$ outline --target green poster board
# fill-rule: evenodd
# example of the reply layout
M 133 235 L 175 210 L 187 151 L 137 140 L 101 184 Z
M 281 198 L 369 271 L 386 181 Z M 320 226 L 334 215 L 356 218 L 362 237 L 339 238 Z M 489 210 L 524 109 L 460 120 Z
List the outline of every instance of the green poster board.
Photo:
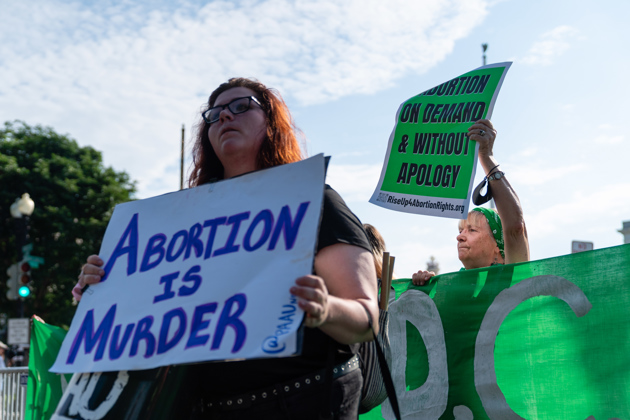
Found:
M 477 159 L 477 144 L 467 137 L 468 129 L 474 122 L 490 116 L 505 75 L 512 63 L 500 63 L 482 67 L 450 80 L 409 99 L 399 107 L 396 118 L 396 124 L 390 137 L 385 160 L 379 183 L 370 201 L 374 204 L 397 211 L 461 219 L 467 215 Z
M 32 320 L 29 359 L 29 373 L 27 389 L 25 420 L 48 419 L 52 416 L 62 395 L 66 384 L 70 381 L 72 374 L 64 375 L 48 372 L 54 362 L 67 331 L 59 327 L 44 323 L 35 318 Z
M 464 271 L 436 276 L 428 286 L 416 287 L 408 280 L 394 280 L 398 300 L 390 306 L 390 338 L 392 349 L 392 372 L 403 419 L 536 419 L 571 420 L 630 419 L 630 244 L 621 246 L 525 263 Z M 387 400 L 382 406 L 360 416 L 361 420 L 394 418 Z

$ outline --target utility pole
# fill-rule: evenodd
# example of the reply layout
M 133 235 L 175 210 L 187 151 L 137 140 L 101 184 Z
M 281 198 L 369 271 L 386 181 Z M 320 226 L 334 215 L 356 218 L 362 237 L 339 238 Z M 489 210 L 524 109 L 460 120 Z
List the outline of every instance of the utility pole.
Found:
M 17 283 L 20 307 L 20 318 L 24 317 L 24 298 L 30 294 L 30 290 L 27 285 L 30 281 L 30 265 L 24 261 L 24 248 L 29 241 L 30 237 L 28 233 L 30 217 L 34 210 L 35 204 L 28 193 L 24 193 L 21 197 L 16 199 L 14 203 L 10 206 L 10 213 L 14 219 L 15 225 L 17 253 L 17 273 L 11 273 L 18 277 Z M 19 287 L 21 282 L 24 287 Z
M 181 150 L 180 171 L 180 190 L 183 190 L 184 176 L 184 152 L 185 146 L 184 148 L 185 134 L 185 128 L 184 124 L 182 124 L 181 135 Z
M 487 43 L 483 43 L 482 45 L 481 43 L 482 51 L 482 65 L 485 66 L 486 64 L 486 51 L 488 47 L 488 45 Z M 496 207 L 494 199 L 491 199 L 489 204 L 492 209 L 496 209 Z M 489 183 L 487 188 L 491 188 L 490 187 Z
M 623 221 L 622 224 L 622 229 L 618 230 L 616 230 L 624 236 L 624 244 L 626 244 L 630 243 L 630 221 Z

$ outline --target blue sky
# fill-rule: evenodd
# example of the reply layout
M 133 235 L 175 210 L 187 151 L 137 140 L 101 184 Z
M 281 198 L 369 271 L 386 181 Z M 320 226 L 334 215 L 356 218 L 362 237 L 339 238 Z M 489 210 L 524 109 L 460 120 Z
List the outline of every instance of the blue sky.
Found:
M 491 118 L 499 133 L 494 154 L 520 197 L 524 209 L 533 260 L 570 253 L 572 240 L 593 241 L 596 249 L 622 244 L 622 235 L 617 232 L 623 220 L 630 220 L 629 140 L 624 127 L 630 91 L 630 30 L 625 20 L 630 11 L 630 2 L 607 0 L 589 2 L 525 0 L 309 1 L 268 0 L 252 1 L 120 1 L 81 2 L 36 0 L 27 2 L 0 1 L 0 119 L 45 125 L 103 152 L 105 164 L 127 171 L 138 182 L 140 199 L 179 189 L 179 142 L 183 123 L 189 142 L 199 109 L 213 88 L 231 76 L 252 76 L 282 92 L 307 140 L 306 153 L 332 155 L 329 183 L 339 191 L 362 221 L 374 224 L 384 235 L 391 253 L 396 256 L 396 275 L 407 278 L 434 256 L 444 272 L 458 269 L 455 220 L 392 212 L 367 203 L 377 183 L 397 107 L 408 98 L 481 65 L 481 43 L 488 43 L 487 63 L 513 61 Z

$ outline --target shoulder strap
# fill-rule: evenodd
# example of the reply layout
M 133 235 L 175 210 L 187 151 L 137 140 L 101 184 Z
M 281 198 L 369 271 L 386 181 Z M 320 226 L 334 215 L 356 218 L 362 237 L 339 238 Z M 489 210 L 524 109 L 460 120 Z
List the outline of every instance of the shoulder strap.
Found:
M 401 420 L 401 417 L 396 393 L 390 371 L 385 358 L 382 348 L 382 344 L 379 337 L 374 331 L 372 318 L 368 310 L 364 306 L 368 319 L 369 325 L 373 335 L 380 369 L 389 400 L 397 420 Z

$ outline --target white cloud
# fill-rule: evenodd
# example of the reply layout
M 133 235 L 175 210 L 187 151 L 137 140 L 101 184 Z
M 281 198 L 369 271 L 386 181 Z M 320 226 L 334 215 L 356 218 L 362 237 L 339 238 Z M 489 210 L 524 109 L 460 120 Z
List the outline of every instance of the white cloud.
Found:
M 601 135 L 595 138 L 595 143 L 602 144 L 610 144 L 608 145 L 618 144 L 622 143 L 624 139 L 624 135 L 616 135 L 612 136 L 606 135 Z
M 525 57 L 520 62 L 530 65 L 542 66 L 551 65 L 555 58 L 559 56 L 571 47 L 570 39 L 575 37 L 579 32 L 575 29 L 569 26 L 563 25 L 556 28 L 542 35 L 540 40 L 535 43 L 530 49 Z
M 602 229 L 608 229 L 608 224 L 612 221 L 616 222 L 627 217 L 627 210 L 630 206 L 630 196 L 624 192 L 630 191 L 630 183 L 619 183 L 615 184 L 602 184 L 600 188 L 592 191 L 577 191 L 568 199 L 558 203 L 540 206 L 537 212 L 527 214 L 526 218 L 529 232 L 536 232 L 540 238 L 549 238 L 561 233 L 570 232 L 577 235 L 590 231 L 598 231 Z M 580 226 L 580 232 L 571 231 L 571 227 Z
M 24 119 L 27 123 L 48 125 L 104 152 L 106 164 L 129 171 L 132 178 L 140 180 L 140 197 L 171 191 L 179 185 L 179 129 L 183 122 L 189 127 L 196 121 L 198 110 L 212 89 L 233 75 L 254 76 L 302 104 L 321 103 L 357 93 L 369 94 L 389 87 L 399 78 L 412 73 L 421 74 L 436 65 L 452 51 L 455 42 L 468 34 L 487 14 L 487 0 L 458 0 L 388 1 L 368 0 L 303 2 L 286 0 L 247 1 L 235 3 L 225 0 L 212 1 L 200 7 L 196 2 L 179 1 L 174 4 L 143 2 L 70 3 L 58 0 L 37 0 L 28 2 L 4 2 L 0 26 L 0 111 L 5 119 Z
M 367 202 L 370 198 L 379 179 L 381 173 L 382 165 L 369 165 L 365 164 L 351 165 L 336 164 L 331 160 L 327 174 L 327 182 L 331 185 L 343 196 L 345 201 L 350 202 Z
M 624 193 L 630 189 L 630 184 L 624 183 L 604 186 L 600 189 L 593 191 L 578 191 L 566 200 L 554 200 L 550 202 L 537 203 L 535 208 L 526 212 L 526 221 L 529 234 L 531 254 L 533 260 L 571 253 L 571 241 L 576 240 L 593 242 L 596 249 L 619 245 L 623 244 L 623 237 L 617 231 L 622 225 L 621 220 L 628 220 L 627 210 L 630 206 L 630 196 Z
M 598 126 L 599 130 L 604 131 L 595 138 L 595 143 L 599 144 L 610 145 L 614 145 L 623 143 L 625 139 L 625 136 L 621 134 L 616 134 L 620 129 L 611 124 L 607 123 L 603 123 Z

